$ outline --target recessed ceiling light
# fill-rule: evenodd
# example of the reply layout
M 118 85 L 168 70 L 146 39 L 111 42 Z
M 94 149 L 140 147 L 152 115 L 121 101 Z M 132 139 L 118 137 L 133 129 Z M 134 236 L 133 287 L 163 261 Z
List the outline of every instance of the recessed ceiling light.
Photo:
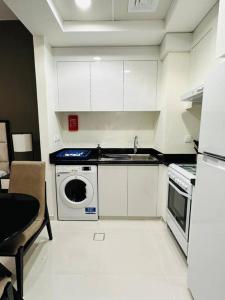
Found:
M 159 0 L 129 0 L 128 5 L 128 12 L 131 13 L 152 13 L 156 11 L 158 7 L 159 3 Z
M 81 9 L 84 10 L 88 9 L 91 5 L 92 4 L 92 0 L 75 0 L 75 4 Z
M 100 61 L 102 58 L 98 56 L 96 56 L 92 58 L 96 61 Z
M 130 70 L 124 70 L 124 73 L 128 73 L 127 74 L 131 72 Z

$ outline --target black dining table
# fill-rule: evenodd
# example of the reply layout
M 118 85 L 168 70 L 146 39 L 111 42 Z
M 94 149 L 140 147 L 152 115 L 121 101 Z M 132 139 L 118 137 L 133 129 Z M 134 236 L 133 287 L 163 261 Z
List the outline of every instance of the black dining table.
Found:
M 36 218 L 38 214 L 40 205 L 38 200 L 34 197 L 29 195 L 16 193 L 0 193 L 0 248 L 8 243 L 14 239 L 28 228 L 33 222 Z M 5 270 L 5 269 L 0 263 L 0 271 Z

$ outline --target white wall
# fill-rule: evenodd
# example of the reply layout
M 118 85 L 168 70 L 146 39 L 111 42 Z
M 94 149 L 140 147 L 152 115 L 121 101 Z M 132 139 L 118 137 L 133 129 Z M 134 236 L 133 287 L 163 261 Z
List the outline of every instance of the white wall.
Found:
M 199 135 L 201 115 L 201 105 L 195 105 L 190 109 L 187 110 L 185 105 L 180 100 L 181 95 L 191 89 L 203 83 L 215 64 L 217 63 L 216 56 L 217 23 L 218 17 L 218 4 L 217 3 L 203 20 L 202 20 L 193 33 L 192 44 L 189 51 L 184 52 L 178 49 L 180 45 L 184 45 L 183 39 L 187 35 L 175 35 L 174 44 L 168 43 L 164 42 L 161 47 L 161 57 L 164 57 L 161 65 L 160 76 L 160 90 L 161 112 L 157 121 L 157 125 L 155 133 L 155 147 L 165 153 L 194 153 L 193 147 L 193 143 L 186 143 L 185 138 L 189 136 L 193 139 L 198 139 Z M 185 40 L 187 41 L 191 42 L 190 38 Z M 170 47 L 166 47 L 167 43 Z
M 190 89 L 198 86 L 204 83 L 205 80 L 216 63 L 216 49 L 217 33 L 218 11 L 218 4 L 213 7 L 213 8 L 208 14 L 200 23 L 196 29 L 193 34 L 193 39 L 192 46 L 190 54 L 190 68 L 189 85 Z
M 46 165 L 47 200 L 49 211 L 50 216 L 56 216 L 56 204 L 55 181 L 55 170 L 54 166 L 49 164 L 49 154 L 51 151 L 55 151 L 63 146 L 61 142 L 61 135 L 57 121 L 58 122 L 55 116 L 54 109 L 55 93 L 56 89 L 54 77 L 54 63 L 52 58 L 51 47 L 47 43 L 43 37 L 38 36 L 34 36 L 34 45 L 35 65 L 36 73 L 37 95 L 38 105 L 39 123 L 40 133 L 41 151 L 42 161 L 45 161 Z M 56 144 L 53 141 L 53 135 L 57 135 L 59 139 Z
M 159 60 L 159 46 L 135 46 L 133 47 L 129 46 L 126 47 L 81 47 L 59 48 L 53 48 L 54 57 L 56 61 L 85 61 L 93 61 L 93 57 L 100 56 L 104 60 L 121 60 L 125 59 L 129 60 L 145 60 L 143 59 L 150 60 Z
M 200 117 L 201 107 L 197 106 L 190 110 L 186 110 L 184 104 L 181 102 L 180 97 L 185 91 L 187 91 L 189 79 L 190 57 L 189 52 L 183 53 L 173 53 L 169 53 L 162 62 L 160 74 L 161 74 L 161 86 L 160 90 L 161 108 L 161 112 L 158 119 L 155 134 L 155 147 L 163 153 L 194 153 L 193 147 L 193 143 L 186 143 L 185 138 L 190 135 L 193 139 L 198 138 L 200 123 Z
M 103 147 L 133 147 L 134 136 L 138 135 L 140 147 L 154 147 L 154 136 L 155 124 L 159 113 L 155 112 L 82 112 L 78 113 L 79 118 L 79 131 L 75 132 L 68 132 L 68 113 L 57 113 L 60 121 L 63 142 L 65 147 L 95 147 L 99 144 Z
M 47 105 L 48 113 L 49 145 L 49 151 L 52 152 L 56 151 L 61 148 L 63 147 L 62 137 L 60 127 L 59 121 L 56 114 L 55 113 L 55 108 L 56 102 L 55 102 L 58 96 L 57 90 L 57 86 L 56 73 L 54 57 L 52 52 L 52 48 L 49 46 L 47 42 L 45 42 L 45 66 L 46 72 L 47 94 Z

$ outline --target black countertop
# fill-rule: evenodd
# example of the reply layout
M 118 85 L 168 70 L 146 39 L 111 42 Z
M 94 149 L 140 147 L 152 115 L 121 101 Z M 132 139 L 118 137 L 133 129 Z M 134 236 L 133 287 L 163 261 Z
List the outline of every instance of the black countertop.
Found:
M 195 154 L 162 154 L 161 159 L 161 160 L 163 164 L 168 166 L 169 165 L 172 163 L 176 163 L 177 164 L 182 163 L 193 164 L 197 163 L 197 155 Z
M 196 154 L 164 154 L 152 148 L 138 148 L 137 154 L 149 154 L 156 159 L 154 161 L 150 160 L 124 160 L 120 159 L 112 160 L 101 160 L 101 157 L 108 154 L 134 154 L 134 148 L 75 148 L 78 149 L 87 150 L 91 150 L 90 156 L 86 159 L 68 158 L 60 158 L 56 156 L 62 151 L 72 149 L 70 148 L 64 148 L 50 154 L 49 157 L 51 164 L 60 165 L 105 165 L 105 164 L 109 165 L 113 164 L 116 165 L 120 164 L 127 165 L 131 164 L 132 165 L 157 165 L 161 164 L 168 165 L 172 163 L 196 163 Z

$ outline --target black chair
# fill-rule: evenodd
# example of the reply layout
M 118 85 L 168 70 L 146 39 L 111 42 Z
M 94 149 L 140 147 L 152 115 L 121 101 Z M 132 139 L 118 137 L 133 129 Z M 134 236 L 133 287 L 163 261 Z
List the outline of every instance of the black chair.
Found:
M 27 194 L 33 196 L 38 199 L 40 204 L 40 208 L 38 216 L 34 222 L 19 236 L 11 242 L 7 244 L 2 248 L 0 248 L 0 256 L 9 257 L 15 257 L 16 267 L 16 271 L 17 287 L 18 293 L 21 299 L 23 299 L 23 260 L 24 256 L 30 248 L 41 232 L 46 225 L 50 241 L 53 239 L 46 199 L 45 176 L 45 162 L 13 162 L 12 164 L 10 176 L 9 193 L 18 193 Z

